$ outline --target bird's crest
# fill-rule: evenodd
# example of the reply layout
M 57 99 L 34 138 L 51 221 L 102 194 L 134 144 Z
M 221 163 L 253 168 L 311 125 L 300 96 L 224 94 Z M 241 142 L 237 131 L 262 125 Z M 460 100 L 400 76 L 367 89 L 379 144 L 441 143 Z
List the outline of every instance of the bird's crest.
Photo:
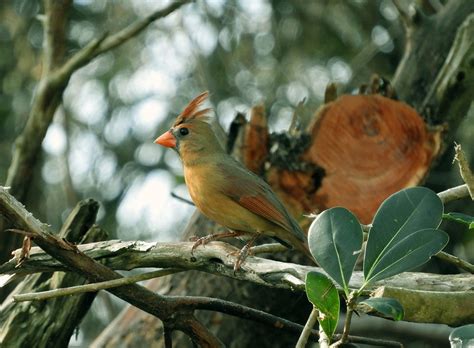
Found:
M 199 110 L 199 109 L 202 104 L 209 96 L 209 92 L 205 91 L 193 99 L 178 116 L 173 126 L 176 126 L 183 123 L 188 122 L 195 119 L 198 120 L 207 121 L 209 111 L 211 111 L 211 108 L 207 108 Z

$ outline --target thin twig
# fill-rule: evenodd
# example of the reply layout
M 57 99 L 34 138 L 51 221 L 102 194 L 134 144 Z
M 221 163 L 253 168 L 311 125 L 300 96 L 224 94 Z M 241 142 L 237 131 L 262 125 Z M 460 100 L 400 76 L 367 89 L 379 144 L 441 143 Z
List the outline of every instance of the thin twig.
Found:
M 447 203 L 453 201 L 470 197 L 469 191 L 467 185 L 463 184 L 446 190 L 438 193 L 438 195 L 442 201 L 443 203 Z
M 460 144 L 455 144 L 455 154 L 454 161 L 457 161 L 459 166 L 461 176 L 464 182 L 465 182 L 471 198 L 474 200 L 474 175 L 470 169 L 469 164 L 463 151 Z
M 323 327 L 320 324 L 319 329 L 319 333 L 320 337 L 318 343 L 319 341 L 319 347 L 322 348 L 329 348 L 330 340 L 330 339 L 324 331 Z
M 274 253 L 281 252 L 289 250 L 288 248 L 283 245 L 279 243 L 267 243 L 269 244 L 264 244 L 255 246 L 251 248 L 249 254 L 254 255 L 256 255 L 264 253 Z
M 170 195 L 174 198 L 179 200 L 190 205 L 195 206 L 194 202 L 183 197 L 182 197 L 174 192 L 173 193 L 172 191 Z
M 183 5 L 192 1 L 190 0 L 180 0 L 171 4 L 164 9 L 156 11 L 146 17 L 131 24 L 127 27 L 112 35 L 105 34 L 101 37 L 92 41 L 70 58 L 61 68 L 56 71 L 51 79 L 51 82 L 57 85 L 61 85 L 69 79 L 73 72 L 90 62 L 94 58 L 121 45 L 139 34 L 153 22 L 170 14 Z
M 63 288 L 39 292 L 14 295 L 13 298 L 16 302 L 44 300 L 54 298 L 72 295 L 75 295 L 87 292 L 94 292 L 98 291 L 135 283 L 142 281 L 160 277 L 180 272 L 183 270 L 170 268 L 171 269 L 163 269 L 132 276 L 101 282 Z
M 338 342 L 334 343 L 333 347 L 334 346 L 337 347 L 344 344 L 348 342 L 351 322 L 354 311 L 354 307 L 356 303 L 357 297 L 358 297 L 354 291 L 349 294 L 347 301 L 346 299 L 347 308 L 343 331 L 342 335 Z
M 304 327 L 298 340 L 295 348 L 305 348 L 305 347 L 310 336 L 317 321 L 319 312 L 316 307 L 313 306 L 313 308 Z
M 446 262 L 454 265 L 472 274 L 474 274 L 474 265 L 466 261 L 461 259 L 458 257 L 442 251 L 435 255 L 437 258 Z
M 400 17 L 406 31 L 407 30 L 408 31 L 412 24 L 412 19 L 410 15 L 406 10 L 401 4 L 399 0 L 393 0 L 392 2 L 397 10 L 400 16 Z
M 210 310 L 265 324 L 288 332 L 292 332 L 299 335 L 302 331 L 304 327 L 301 325 L 285 319 L 250 307 L 219 299 L 206 297 L 188 296 L 170 296 L 169 299 L 175 302 L 175 308 L 183 310 Z M 394 341 L 375 339 L 357 336 L 349 336 L 348 342 L 359 343 L 363 343 L 378 346 L 400 347 L 399 343 Z M 310 338 L 315 341 L 319 338 L 319 334 L 317 330 L 310 331 Z

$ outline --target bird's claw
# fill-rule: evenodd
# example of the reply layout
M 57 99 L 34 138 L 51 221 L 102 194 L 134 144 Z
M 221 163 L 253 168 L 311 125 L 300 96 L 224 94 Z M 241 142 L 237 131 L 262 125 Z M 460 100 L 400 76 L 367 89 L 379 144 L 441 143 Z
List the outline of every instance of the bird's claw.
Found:
M 211 241 L 212 240 L 213 240 L 212 235 L 208 236 L 200 237 L 193 237 L 192 236 L 191 241 L 194 241 L 194 243 L 191 250 L 191 254 L 193 255 L 194 251 L 197 247 L 201 245 L 205 245 Z
M 250 245 L 247 244 L 238 252 L 237 259 L 234 264 L 234 270 L 233 268 L 234 274 L 238 271 L 245 260 L 249 255 L 250 253 L 251 255 Z M 236 253 L 231 253 L 234 254 Z

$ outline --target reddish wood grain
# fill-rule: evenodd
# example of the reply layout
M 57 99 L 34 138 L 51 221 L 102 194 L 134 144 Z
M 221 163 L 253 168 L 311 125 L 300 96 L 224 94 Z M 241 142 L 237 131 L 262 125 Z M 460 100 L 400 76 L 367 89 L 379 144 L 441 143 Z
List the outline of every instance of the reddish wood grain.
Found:
M 324 170 L 323 175 L 310 172 L 296 173 L 280 170 L 276 173 L 270 173 L 269 179 L 278 191 L 283 191 L 286 200 L 295 203 L 297 200 L 304 211 L 321 211 L 330 207 L 343 206 L 355 213 L 363 223 L 370 223 L 375 212 L 383 200 L 396 191 L 419 184 L 426 175 L 434 159 L 440 150 L 441 138 L 440 130 L 430 131 L 422 118 L 414 109 L 403 103 L 377 95 L 345 95 L 325 105 L 318 110 L 313 121 L 308 128 L 312 138 L 312 144 L 302 157 L 303 161 Z
M 264 164 L 268 154 L 268 145 L 269 137 L 267 121 L 265 110 L 263 105 L 258 105 L 251 108 L 250 121 L 246 125 L 244 140 L 245 151 L 243 151 L 243 164 L 254 173 L 261 174 L 264 168 Z

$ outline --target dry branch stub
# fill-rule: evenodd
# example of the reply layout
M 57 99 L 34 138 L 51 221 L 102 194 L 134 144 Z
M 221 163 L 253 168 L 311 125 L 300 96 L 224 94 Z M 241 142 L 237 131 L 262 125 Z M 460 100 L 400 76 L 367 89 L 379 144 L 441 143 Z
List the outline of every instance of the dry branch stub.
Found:
M 246 126 L 244 142 L 245 150 L 243 153 L 243 162 L 246 167 L 254 173 L 261 174 L 262 172 L 268 151 L 269 134 L 268 132 L 267 119 L 265 113 L 264 105 L 253 106 L 251 110 L 250 120 Z
M 319 211 L 336 206 L 343 206 L 355 213 L 362 223 L 369 223 L 380 204 L 391 194 L 401 189 L 419 184 L 426 175 L 441 148 L 441 131 L 436 129 L 432 130 L 415 110 L 406 104 L 378 95 L 344 95 L 320 108 L 308 128 L 311 138 L 311 144 L 300 159 L 307 164 L 308 170 L 294 172 L 279 168 L 270 172 L 268 178 L 271 184 L 284 195 L 286 201 L 298 201 L 303 211 L 310 212 Z

